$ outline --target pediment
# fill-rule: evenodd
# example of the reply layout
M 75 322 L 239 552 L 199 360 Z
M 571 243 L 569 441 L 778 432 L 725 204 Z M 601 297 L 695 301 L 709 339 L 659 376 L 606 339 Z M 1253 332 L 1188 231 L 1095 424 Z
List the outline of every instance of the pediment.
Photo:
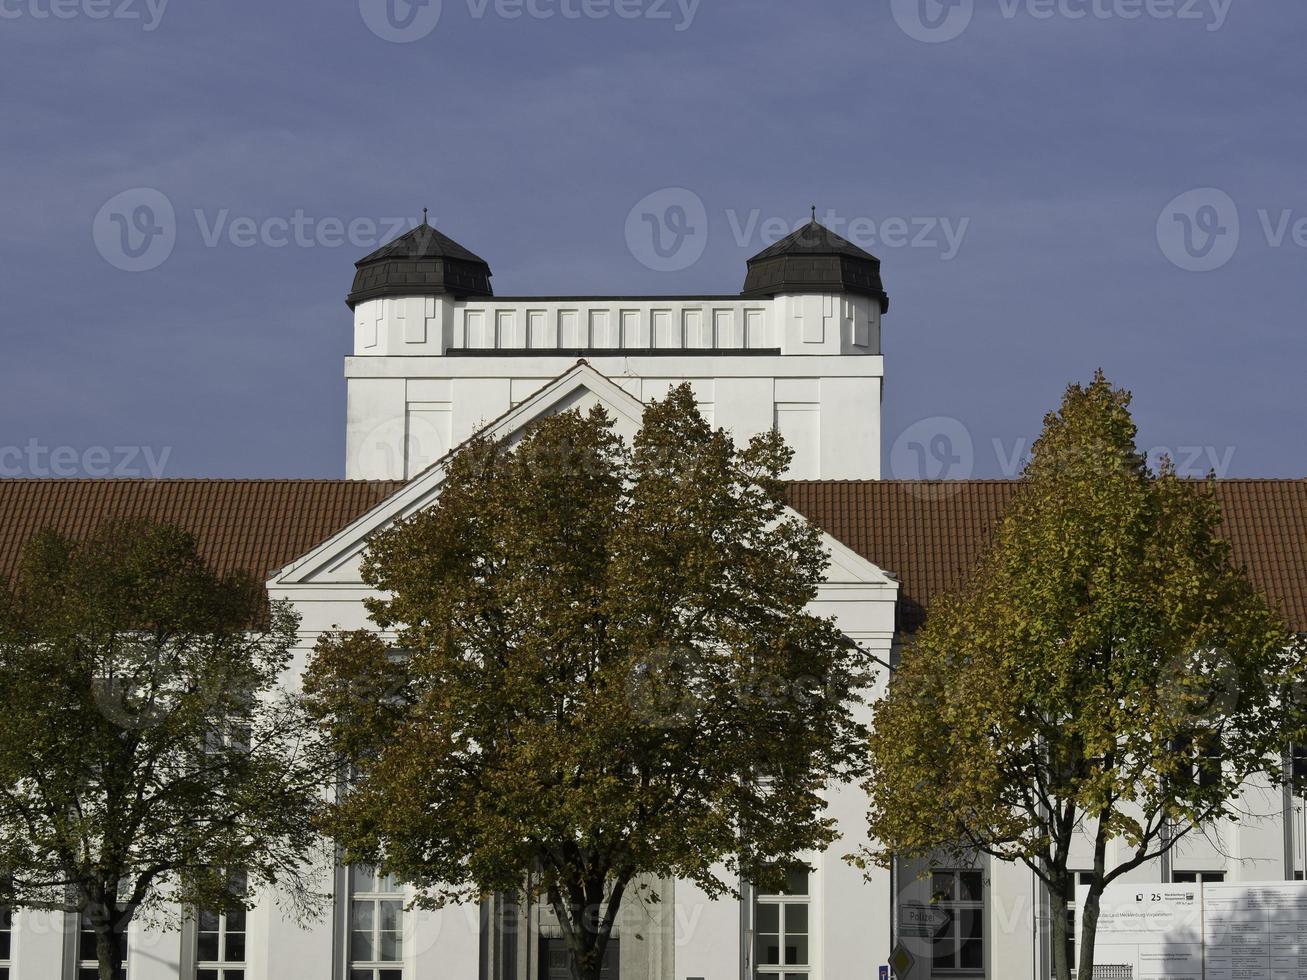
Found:
M 443 489 L 450 457 L 443 457 L 412 479 L 403 489 L 271 577 L 267 585 L 272 592 L 312 586 L 365 588 L 360 571 L 362 559 L 372 537 L 391 524 L 432 505 Z M 482 434 L 514 444 L 535 420 L 574 409 L 584 412 L 599 404 L 614 418 L 616 431 L 629 441 L 638 430 L 645 406 L 635 396 L 583 361 L 480 430 Z M 826 581 L 847 585 L 874 585 L 897 590 L 897 583 L 884 572 L 826 533 L 822 538 L 832 558 Z

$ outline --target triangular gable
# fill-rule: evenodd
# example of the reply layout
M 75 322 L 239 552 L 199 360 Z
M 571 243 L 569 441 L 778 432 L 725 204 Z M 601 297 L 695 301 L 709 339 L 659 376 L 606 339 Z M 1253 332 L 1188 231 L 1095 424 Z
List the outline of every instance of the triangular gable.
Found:
M 431 505 L 438 497 L 446 477 L 450 453 L 413 478 L 404 488 L 297 560 L 273 575 L 267 585 L 272 590 L 317 584 L 361 585 L 360 562 L 370 539 L 382 529 Z M 645 405 L 628 391 L 583 360 L 503 415 L 482 427 L 478 432 L 494 439 L 506 439 L 512 444 L 537 419 L 573 409 L 585 411 L 594 404 L 602 405 L 615 419 L 617 432 L 628 440 L 638 431 Z M 849 584 L 867 584 L 898 589 L 896 580 L 825 532 L 822 541 L 832 558 L 827 581 Z

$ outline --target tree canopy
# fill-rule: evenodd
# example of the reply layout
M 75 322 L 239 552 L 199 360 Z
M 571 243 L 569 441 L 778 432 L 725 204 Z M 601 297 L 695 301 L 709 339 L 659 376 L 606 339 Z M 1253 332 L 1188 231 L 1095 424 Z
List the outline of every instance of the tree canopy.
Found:
M 281 607 L 266 608 L 262 585 L 240 576 L 222 577 L 207 568 L 189 535 L 173 527 L 137 521 L 110 521 L 81 541 L 45 530 L 26 548 L 16 582 L 0 592 L 0 870 L 15 905 L 64 909 L 87 916 L 96 934 L 100 976 L 112 980 L 123 969 L 121 937 L 134 917 L 147 912 L 162 915 L 171 902 L 223 911 L 248 900 L 229 888 L 233 875 L 242 875 L 253 884 L 277 882 L 311 908 L 305 864 L 313 855 L 312 815 L 321 796 L 322 780 L 301 749 L 303 716 L 277 689 L 298 625 L 293 614 Z
M 870 826 L 880 845 L 873 858 L 989 855 L 1028 864 L 1051 894 L 1056 977 L 1068 980 L 1075 965 L 1066 962 L 1066 907 L 1075 885 L 1067 866 L 1076 848 L 1086 848 L 1092 870 L 1082 921 L 1079 980 L 1091 978 L 1099 898 L 1106 885 L 1220 818 L 1238 819 L 1242 791 L 1250 778 L 1263 773 L 1281 779 L 1281 755 L 1297 725 L 1288 693 L 1302 673 L 1302 650 L 1263 597 L 1232 564 L 1220 534 L 1221 513 L 1209 484 L 1179 479 L 1167 463 L 1154 473 L 1137 452 L 1129 394 L 1112 386 L 1100 371 L 1088 386 L 1071 385 L 1058 412 L 1048 415 L 1013 502 L 964 590 L 935 604 L 921 633 L 907 643 L 885 699 L 877 705 L 871 739 Z M 1123 858 L 1109 863 L 1109 842 L 1124 844 Z
M 865 657 L 827 621 L 807 611 L 828 561 L 818 531 L 783 508 L 781 478 L 793 455 L 776 433 L 763 434 L 742 448 L 700 416 L 688 385 L 649 405 L 632 445 L 620 438 L 604 410 L 570 411 L 538 421 L 516 445 L 475 437 L 454 456 L 437 503 L 377 536 L 364 563 L 365 579 L 388 597 L 369 604 L 380 630 L 324 637 L 307 672 L 305 689 L 354 778 L 327 821 L 350 861 L 374 863 L 418 887 L 419 904 L 436 905 L 506 892 L 544 898 L 558 915 L 578 979 L 596 978 L 624 894 L 665 876 L 691 879 L 711 895 L 733 892 L 738 875 L 776 887 L 805 854 L 835 839 L 821 794 L 831 780 L 855 778 L 865 765 L 865 735 L 851 712 L 865 681 Z

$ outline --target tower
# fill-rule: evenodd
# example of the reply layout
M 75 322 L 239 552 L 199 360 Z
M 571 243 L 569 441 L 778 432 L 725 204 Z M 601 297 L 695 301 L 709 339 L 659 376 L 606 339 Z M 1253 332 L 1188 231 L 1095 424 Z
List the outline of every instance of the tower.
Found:
M 354 314 L 354 353 L 346 361 L 348 411 L 346 476 L 355 479 L 400 479 L 412 476 L 573 365 L 580 356 L 643 402 L 662 396 L 672 386 L 688 380 L 706 417 L 740 439 L 776 427 L 795 450 L 792 479 L 874 479 L 880 476 L 881 320 L 888 308 L 878 259 L 814 221 L 750 259 L 744 288 L 739 294 L 707 296 L 494 296 L 487 262 L 426 222 L 360 260 L 347 302 Z

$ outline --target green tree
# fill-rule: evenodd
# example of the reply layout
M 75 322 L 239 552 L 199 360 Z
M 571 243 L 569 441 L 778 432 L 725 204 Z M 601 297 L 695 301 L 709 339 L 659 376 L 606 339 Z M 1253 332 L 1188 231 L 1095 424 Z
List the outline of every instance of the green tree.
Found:
M 1067 865 L 1078 837 L 1092 847 L 1092 873 L 1082 913 L 1078 977 L 1091 980 L 1101 893 L 1110 882 L 1163 854 L 1198 828 L 1220 817 L 1238 818 L 1241 788 L 1258 773 L 1281 779 L 1281 750 L 1292 737 L 1285 692 L 1299 675 L 1302 654 L 1265 599 L 1232 564 L 1220 535 L 1221 513 L 1210 484 L 1179 479 L 1167 463 L 1153 473 L 1136 451 L 1129 393 L 1113 388 L 1100 371 L 1089 386 L 1070 386 L 1059 411 L 1047 417 L 1013 502 L 964 590 L 935 604 L 922 631 L 905 650 L 886 697 L 876 708 L 871 739 L 870 828 L 879 845 L 872 858 L 986 855 L 1029 865 L 1051 897 L 1054 967 L 1059 980 L 1069 980 L 1066 909 L 1076 887 Z M 1123 842 L 1125 858 L 1108 863 L 1111 841 Z
M 6 899 L 19 907 L 64 909 L 87 917 L 94 932 L 101 980 L 120 977 L 127 924 L 144 913 L 163 915 L 169 902 L 223 912 L 248 900 L 229 888 L 230 876 L 242 872 L 254 884 L 279 882 L 304 911 L 312 908 L 305 863 L 313 855 L 312 817 L 324 786 L 299 749 L 303 715 L 276 687 L 295 637 L 296 617 L 285 608 L 266 609 L 261 585 L 243 577 L 220 577 L 206 567 L 189 536 L 175 527 L 115 520 L 79 542 L 45 530 L 27 547 L 13 588 L 0 590 L 0 873 L 13 891 Z
M 777 887 L 803 854 L 835 839 L 821 796 L 830 780 L 855 778 L 865 764 L 865 734 L 851 714 L 864 680 L 864 658 L 828 621 L 806 612 L 828 560 L 816 530 L 783 509 L 781 477 L 792 455 L 777 434 L 761 435 L 741 450 L 699 415 L 687 385 L 647 407 L 639 434 L 628 447 L 601 408 L 538 421 L 517 446 L 475 438 L 454 457 L 438 503 L 377 536 L 364 563 L 365 579 L 389 597 L 369 604 L 376 625 L 398 634 L 391 645 L 369 631 L 325 638 L 306 675 L 306 691 L 356 779 L 330 815 L 329 826 L 350 861 L 374 863 L 418 887 L 419 905 L 474 900 L 499 891 L 547 901 L 559 918 L 577 980 L 596 979 L 623 896 L 636 889 L 656 900 L 652 881 L 673 876 L 694 880 L 710 895 L 731 894 L 734 875 Z

